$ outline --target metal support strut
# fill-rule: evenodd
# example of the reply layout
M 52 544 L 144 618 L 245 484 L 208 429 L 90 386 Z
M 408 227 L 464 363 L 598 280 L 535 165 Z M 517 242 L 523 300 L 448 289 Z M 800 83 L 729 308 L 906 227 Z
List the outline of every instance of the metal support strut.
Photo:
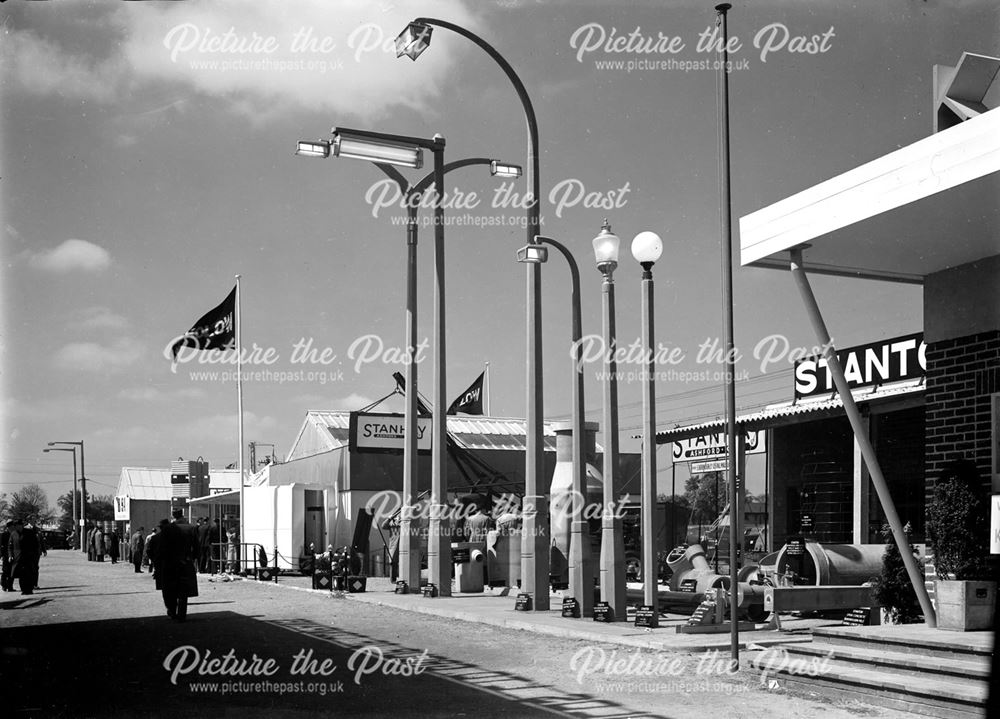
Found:
M 908 541 L 869 437 L 865 430 L 865 424 L 853 397 L 803 266 L 801 247 L 790 250 L 790 268 L 806 309 L 818 341 L 823 348 L 823 355 L 851 425 L 855 437 L 896 543 L 899 548 L 908 575 L 921 607 L 927 627 L 936 627 L 936 615 L 925 587 L 923 574 L 914 557 L 907 549 Z

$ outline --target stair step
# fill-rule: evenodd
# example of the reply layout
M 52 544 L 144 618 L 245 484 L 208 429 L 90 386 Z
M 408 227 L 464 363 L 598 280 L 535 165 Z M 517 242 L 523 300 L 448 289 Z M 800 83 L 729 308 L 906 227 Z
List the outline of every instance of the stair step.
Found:
M 883 668 L 902 673 L 917 675 L 933 674 L 939 676 L 944 675 L 952 677 L 957 680 L 979 681 L 988 679 L 991 672 L 991 665 L 988 657 L 970 656 L 966 658 L 957 658 L 942 661 L 941 657 L 931 657 L 914 653 L 881 648 L 876 645 L 869 646 L 865 645 L 830 644 L 825 642 L 815 642 L 785 645 L 790 655 L 805 655 L 816 657 L 832 656 L 834 660 L 858 664 L 867 664 L 879 669 Z
M 887 625 L 880 627 L 864 627 L 860 628 L 838 627 L 817 628 L 813 630 L 814 641 L 821 641 L 831 645 L 858 647 L 863 646 L 872 649 L 917 654 L 953 660 L 984 658 L 989 659 L 992 655 L 992 632 L 974 632 L 970 633 L 950 632 L 920 628 L 907 630 L 894 625 Z
M 748 653 L 750 665 L 763 672 L 770 666 L 767 676 L 792 690 L 818 693 L 830 696 L 856 699 L 869 704 L 933 716 L 963 718 L 982 715 L 987 693 L 987 683 L 983 681 L 956 681 L 954 677 L 939 679 L 931 677 L 925 672 L 918 675 L 891 671 L 887 668 L 860 665 L 853 660 L 833 659 L 822 660 L 823 654 L 794 656 L 788 646 L 786 655 L 773 654 L 778 648 Z M 809 645 L 798 645 L 797 649 Z

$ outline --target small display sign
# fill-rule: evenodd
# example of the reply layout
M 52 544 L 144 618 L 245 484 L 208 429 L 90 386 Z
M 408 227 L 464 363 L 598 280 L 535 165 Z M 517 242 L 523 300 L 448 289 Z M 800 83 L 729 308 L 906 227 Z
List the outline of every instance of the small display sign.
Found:
M 870 613 L 871 609 L 866 607 L 852 609 L 845 617 L 842 623 L 845 626 L 865 626 L 869 624 Z
M 612 622 L 614 619 L 613 613 L 610 604 L 607 602 L 596 602 L 593 611 L 593 621 L 598 622 Z
M 800 526 L 803 533 L 812 531 L 814 526 L 813 514 L 803 514 L 801 517 Z
M 397 594 L 409 594 L 408 582 L 401 580 L 396 582 L 394 593 Z
M 516 598 L 515 611 L 530 611 L 532 608 L 532 599 L 530 594 L 526 593 L 519 593 Z
M 579 618 L 580 614 L 579 602 L 574 598 L 564 598 L 562 604 L 562 617 L 567 618 Z
M 433 598 L 438 596 L 438 589 L 436 584 L 428 584 L 423 587 L 423 596 L 429 598 Z
M 452 548 L 452 564 L 460 564 L 469 563 L 470 559 L 470 548 L 467 547 L 463 548 Z
M 801 537 L 790 537 L 786 543 L 786 552 L 787 556 L 801 556 L 805 554 L 805 540 Z
M 696 593 L 697 589 L 697 579 L 685 579 L 681 581 L 679 587 L 679 591 L 689 593 Z
M 655 608 L 650 605 L 640 605 L 636 611 L 635 620 L 635 627 L 654 627 L 657 617 Z

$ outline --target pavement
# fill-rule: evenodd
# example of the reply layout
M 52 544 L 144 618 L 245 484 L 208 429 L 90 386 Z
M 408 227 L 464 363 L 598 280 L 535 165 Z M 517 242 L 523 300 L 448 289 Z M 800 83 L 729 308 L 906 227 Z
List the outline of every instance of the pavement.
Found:
M 668 626 L 648 632 L 625 623 L 604 626 L 587 619 L 563 619 L 558 612 L 514 612 L 514 597 L 489 594 L 430 599 L 417 595 L 395 595 L 388 580 L 369 578 L 371 591 L 360 594 L 311 590 L 309 577 L 282 577 L 278 583 L 199 576 L 199 596 L 191 600 L 186 623 L 169 620 L 150 574 L 135 574 L 129 564 L 89 563 L 79 552 L 51 551 L 42 561 L 40 589 L 32 595 L 0 594 L 0 688 L 4 717 L 51 719 L 169 717 L 236 719 L 330 716 L 509 717 L 557 716 L 581 719 L 724 716 L 734 719 L 758 719 L 765 705 L 769 719 L 853 719 L 859 716 L 902 719 L 902 714 L 788 694 L 762 685 L 758 671 L 728 671 L 728 636 L 677 636 Z M 794 631 L 771 636 L 801 641 Z
M 386 578 L 368 577 L 366 591 L 361 593 L 335 592 L 352 601 L 383 606 L 415 613 L 568 639 L 661 651 L 702 652 L 713 650 L 730 651 L 731 637 L 728 627 L 721 633 L 686 634 L 677 632 L 677 628 L 686 624 L 689 616 L 684 614 L 661 614 L 658 629 L 635 627 L 633 621 L 609 623 L 597 622 L 590 618 L 565 618 L 561 616 L 562 593 L 553 593 L 550 598 L 550 609 L 543 611 L 515 611 L 516 590 L 497 589 L 471 594 L 454 593 L 451 597 L 425 597 L 419 594 L 396 594 L 394 585 Z M 753 631 L 740 631 L 739 644 L 742 649 L 810 641 L 812 627 L 840 624 L 826 619 L 782 619 L 783 631 L 769 630 L 763 624 Z M 330 590 L 313 590 L 310 577 L 282 575 L 274 586 L 280 590 L 302 591 L 330 594 Z

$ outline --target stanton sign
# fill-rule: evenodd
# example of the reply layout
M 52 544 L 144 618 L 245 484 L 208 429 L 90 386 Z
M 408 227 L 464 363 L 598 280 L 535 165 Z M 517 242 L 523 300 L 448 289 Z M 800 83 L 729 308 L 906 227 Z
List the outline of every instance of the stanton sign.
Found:
M 726 432 L 720 432 L 673 442 L 673 459 L 675 463 L 692 462 L 706 462 L 725 459 L 728 453 Z M 758 454 L 766 452 L 765 433 L 762 429 L 745 432 L 746 448 L 746 454 Z M 707 468 L 700 471 L 715 471 Z
M 909 335 L 845 349 L 837 352 L 846 379 L 851 388 L 881 385 L 906 380 L 922 378 L 926 372 L 925 345 L 922 333 Z M 813 357 L 796 362 L 794 370 L 794 395 L 796 400 L 806 397 L 833 393 L 836 389 L 825 358 Z

